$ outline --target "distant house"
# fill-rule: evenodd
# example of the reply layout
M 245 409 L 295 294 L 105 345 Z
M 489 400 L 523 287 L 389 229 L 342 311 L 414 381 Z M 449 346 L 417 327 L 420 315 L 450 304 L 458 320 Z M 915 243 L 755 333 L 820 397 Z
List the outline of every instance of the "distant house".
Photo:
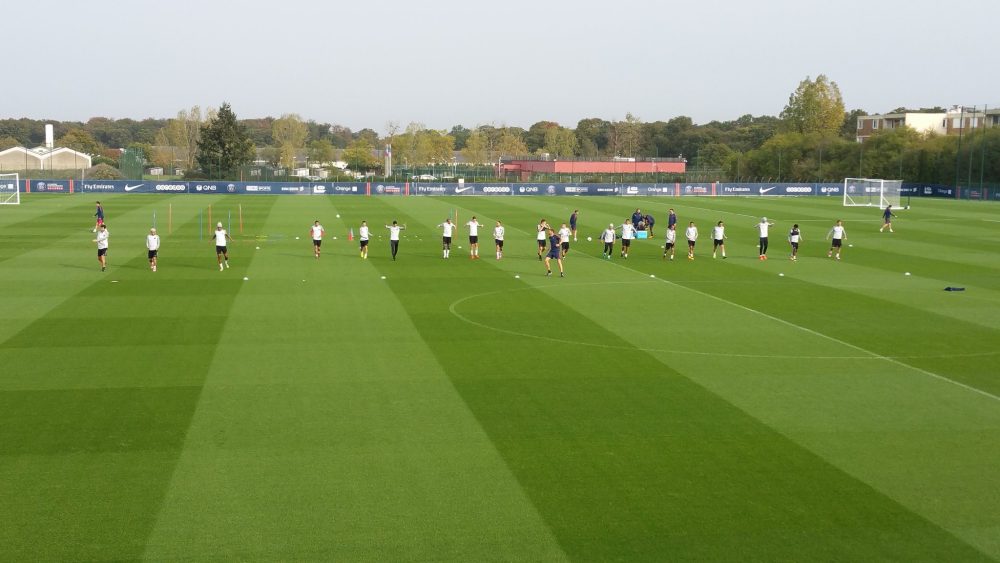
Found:
M 856 140 L 862 143 L 877 131 L 905 127 L 909 127 L 918 132 L 926 134 L 953 135 L 968 134 L 970 131 L 983 128 L 1000 126 L 1000 108 L 986 111 L 956 106 L 946 112 L 908 112 L 859 116 L 857 121 Z
M 41 147 L 30 149 L 23 147 L 12 147 L 0 152 L 0 171 L 5 170 L 83 170 L 92 166 L 92 160 L 90 155 L 65 147 L 57 147 L 53 148 Z

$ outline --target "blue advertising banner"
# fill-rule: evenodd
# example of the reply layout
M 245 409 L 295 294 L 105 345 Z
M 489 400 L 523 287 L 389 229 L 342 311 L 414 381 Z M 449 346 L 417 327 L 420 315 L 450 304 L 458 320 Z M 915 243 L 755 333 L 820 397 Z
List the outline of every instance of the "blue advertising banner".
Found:
M 25 182 L 32 193 L 171 193 L 269 195 L 348 195 L 505 196 L 510 195 L 533 196 L 696 196 L 843 196 L 842 183 L 685 183 L 620 185 L 612 184 L 467 183 L 457 184 L 436 183 L 318 182 L 258 182 L 137 180 L 60 180 L 30 179 Z M 1000 190 L 989 188 L 965 188 L 928 184 L 903 184 L 900 195 L 905 196 L 1000 200 Z
M 42 193 L 70 193 L 70 180 L 29 180 L 29 188 L 31 192 Z
M 929 184 L 908 184 L 904 183 L 900 191 L 901 195 L 920 197 L 938 197 L 953 198 L 957 197 L 957 191 L 954 187 Z

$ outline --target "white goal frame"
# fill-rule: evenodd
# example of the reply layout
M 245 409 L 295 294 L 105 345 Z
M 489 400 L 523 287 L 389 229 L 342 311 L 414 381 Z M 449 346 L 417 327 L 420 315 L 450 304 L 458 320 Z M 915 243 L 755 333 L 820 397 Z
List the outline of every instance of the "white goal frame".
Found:
M 902 185 L 902 180 L 894 180 L 863 178 L 845 178 L 843 186 L 843 206 L 868 206 L 884 208 L 890 205 L 901 210 L 900 196 Z
M 0 205 L 16 205 L 20 204 L 20 188 L 19 175 L 15 173 L 10 174 L 0 174 Z

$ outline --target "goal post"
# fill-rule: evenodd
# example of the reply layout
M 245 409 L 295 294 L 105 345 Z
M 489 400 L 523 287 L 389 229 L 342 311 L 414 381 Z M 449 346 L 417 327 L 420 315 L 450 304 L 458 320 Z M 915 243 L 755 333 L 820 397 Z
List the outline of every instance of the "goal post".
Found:
M 871 206 L 884 208 L 890 205 L 896 208 L 900 208 L 900 196 L 902 185 L 902 180 L 871 179 L 867 178 L 845 178 L 843 190 L 843 206 Z
M 0 174 L 0 205 L 16 205 L 20 203 L 20 189 L 19 176 L 16 174 Z

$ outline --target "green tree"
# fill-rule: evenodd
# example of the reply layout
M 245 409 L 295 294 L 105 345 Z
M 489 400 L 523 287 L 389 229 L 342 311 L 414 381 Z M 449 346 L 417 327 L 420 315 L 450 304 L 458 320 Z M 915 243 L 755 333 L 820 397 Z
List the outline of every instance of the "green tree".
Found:
M 550 121 L 539 121 L 530 126 L 523 138 L 529 153 L 537 153 L 543 148 L 545 144 L 546 133 L 551 129 L 559 127 L 558 123 Z
M 8 149 L 17 146 L 21 146 L 21 143 L 15 138 L 11 136 L 7 135 L 7 136 L 0 137 L 0 151 Z
M 515 127 L 504 127 L 500 129 L 500 134 L 496 149 L 500 156 L 523 156 L 529 154 L 527 146 L 523 139 L 524 135 L 523 129 Z
M 366 141 L 372 148 L 380 146 L 380 137 L 377 132 L 369 128 L 365 128 L 354 134 L 354 138 Z
M 473 132 L 461 125 L 455 125 L 448 134 L 454 139 L 454 146 L 455 150 L 461 150 L 466 147 L 467 140 L 471 134 Z
M 578 140 L 574 132 L 567 128 L 556 126 L 547 129 L 545 133 L 543 149 L 551 155 L 555 157 L 570 157 L 574 156 L 578 147 Z
M 365 139 L 358 139 L 351 142 L 344 151 L 343 158 L 350 168 L 356 172 L 372 170 L 377 167 L 378 162 L 376 157 L 373 154 L 374 147 Z
M 835 82 L 829 80 L 826 76 L 821 74 L 814 81 L 807 77 L 789 97 L 789 101 L 782 112 L 781 117 L 789 130 L 801 133 L 839 133 L 845 118 L 845 108 L 839 88 Z
M 489 141 L 486 135 L 479 130 L 475 130 L 470 133 L 466 139 L 464 148 L 461 149 L 463 159 L 467 164 L 478 165 L 488 163 L 491 159 L 489 155 Z
M 220 178 L 230 177 L 235 175 L 239 167 L 251 163 L 255 157 L 255 149 L 243 125 L 239 123 L 229 104 L 223 103 L 215 117 L 201 129 L 201 137 L 197 143 L 197 162 L 203 173 Z
M 290 170 L 294 167 L 297 151 L 305 146 L 305 142 L 308 136 L 308 128 L 299 115 L 295 114 L 285 114 L 273 122 L 271 135 L 274 143 L 280 152 L 280 164 Z
M 84 130 L 79 128 L 73 128 L 66 132 L 56 143 L 59 146 L 70 148 L 85 153 L 92 155 L 99 154 L 102 147 L 94 138 L 91 134 Z
M 608 142 L 610 123 L 605 120 L 597 118 L 587 118 L 579 121 L 576 128 L 575 133 L 577 137 L 581 155 L 586 156 L 595 157 L 602 153 L 606 149 Z
M 311 141 L 308 146 L 309 162 L 320 163 L 328 163 L 334 161 L 336 154 L 335 149 L 330 139 L 326 138 Z
M 124 175 L 115 167 L 107 163 L 102 162 L 91 167 L 86 172 L 86 177 L 95 180 L 116 180 L 123 179 Z

